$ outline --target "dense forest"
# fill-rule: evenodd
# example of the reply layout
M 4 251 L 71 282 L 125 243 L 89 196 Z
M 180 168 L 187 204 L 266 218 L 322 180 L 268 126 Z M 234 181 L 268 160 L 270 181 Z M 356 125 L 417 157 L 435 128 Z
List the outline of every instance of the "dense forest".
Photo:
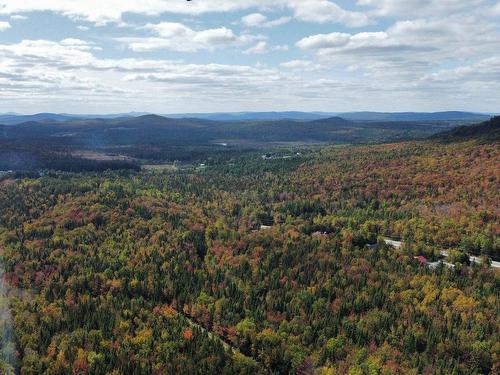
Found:
M 449 135 L 444 139 L 360 146 L 327 146 L 298 152 L 294 157 L 262 157 L 262 153 L 249 152 L 199 170 L 161 171 L 124 170 L 80 173 L 52 173 L 36 178 L 3 178 L 0 182 L 0 252 L 3 325 L 0 329 L 3 346 L 0 363 L 1 373 L 42 374 L 414 374 L 492 374 L 500 372 L 500 272 L 488 266 L 488 259 L 500 257 L 499 223 L 500 151 L 496 138 L 450 140 Z M 450 268 L 443 263 L 431 268 L 417 259 L 439 260 L 441 250 L 448 251 Z M 385 243 L 384 236 L 403 241 L 399 249 Z M 482 264 L 469 264 L 468 254 L 480 255 Z
M 2 125 L 0 117 L 0 170 L 32 171 L 47 169 L 75 172 L 133 169 L 146 162 L 177 161 L 188 163 L 199 163 L 209 159 L 229 159 L 244 152 L 288 144 L 298 145 L 355 144 L 416 140 L 461 125 L 465 121 L 350 121 L 336 117 L 306 121 L 283 120 L 217 121 L 184 118 L 179 119 L 150 115 L 136 117 L 105 119 L 67 119 L 63 117 L 59 120 L 31 121 L 13 125 Z

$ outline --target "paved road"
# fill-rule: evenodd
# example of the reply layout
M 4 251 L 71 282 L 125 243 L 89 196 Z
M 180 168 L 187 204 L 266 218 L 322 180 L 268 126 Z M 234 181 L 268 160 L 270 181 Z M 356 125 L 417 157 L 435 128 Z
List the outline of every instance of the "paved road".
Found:
M 481 258 L 474 256 L 469 256 L 469 260 L 472 264 L 473 263 L 481 264 L 482 262 Z M 500 268 L 500 262 L 495 261 L 491 261 L 491 267 L 494 268 Z M 448 257 L 449 256 L 449 252 L 445 250 L 441 250 L 440 253 L 440 255 L 444 257 Z
M 393 246 L 393 247 L 398 249 L 402 247 L 403 243 L 401 241 L 397 241 L 389 238 L 385 238 L 384 241 L 387 244 Z M 482 260 L 478 257 L 474 256 L 469 256 L 469 261 L 472 263 L 481 264 Z M 496 261 L 491 261 L 491 267 L 493 268 L 500 269 L 500 262 Z M 444 257 L 448 257 L 450 253 L 446 250 L 440 250 L 440 255 Z

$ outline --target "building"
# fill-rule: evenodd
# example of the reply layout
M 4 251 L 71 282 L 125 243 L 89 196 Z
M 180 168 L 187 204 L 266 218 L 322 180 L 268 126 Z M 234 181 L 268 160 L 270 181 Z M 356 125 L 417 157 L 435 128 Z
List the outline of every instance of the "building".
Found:
M 419 263 L 424 264 L 424 265 L 428 263 L 427 258 L 423 256 L 414 256 L 413 258 L 419 262 Z

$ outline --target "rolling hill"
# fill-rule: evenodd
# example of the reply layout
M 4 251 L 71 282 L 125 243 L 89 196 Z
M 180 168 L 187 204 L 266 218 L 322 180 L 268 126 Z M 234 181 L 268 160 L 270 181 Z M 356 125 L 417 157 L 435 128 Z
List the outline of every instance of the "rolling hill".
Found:
M 401 112 L 397 113 L 375 112 L 352 112 L 339 114 L 340 117 L 354 121 L 453 121 L 474 122 L 487 120 L 492 116 L 485 114 L 457 111 L 448 111 L 444 112 L 427 113 L 415 112 Z
M 193 118 L 217 121 L 245 121 L 264 120 L 269 121 L 274 120 L 286 120 L 307 121 L 331 117 L 333 113 L 306 112 L 292 111 L 287 111 L 283 112 L 256 112 L 212 113 L 190 113 L 170 114 L 164 115 L 171 118 Z
M 6 141 L 34 142 L 47 144 L 72 145 L 90 145 L 95 144 L 111 146 L 129 144 L 146 144 L 185 143 L 194 144 L 215 142 L 222 139 L 234 144 L 282 142 L 325 143 L 369 143 L 385 141 L 393 141 L 423 137 L 451 128 L 450 124 L 443 122 L 411 122 L 407 121 L 379 122 L 354 122 L 338 117 L 308 121 L 281 120 L 277 121 L 248 121 L 226 122 L 197 119 L 176 119 L 153 115 L 143 115 L 145 116 L 110 119 L 83 119 L 67 121 L 31 121 L 13 126 L 0 126 L 0 139 Z
M 0 125 L 0 170 L 60 169 L 72 171 L 82 169 L 133 167 L 134 163 L 141 161 L 168 162 L 178 160 L 188 162 L 202 162 L 208 158 L 223 157 L 251 149 L 289 146 L 302 146 L 326 144 L 358 144 L 395 142 L 426 138 L 436 133 L 451 129 L 456 124 L 445 121 L 351 121 L 338 117 L 305 121 L 282 120 L 274 121 L 214 121 L 191 118 L 176 119 L 153 115 L 145 115 L 136 117 L 85 119 L 31 121 L 15 125 Z
M 160 116 L 175 119 L 185 119 L 190 118 L 204 120 L 233 122 L 252 121 L 278 121 L 282 120 L 297 121 L 310 121 L 329 118 L 337 116 L 352 121 L 443 121 L 462 122 L 467 123 L 488 120 L 491 116 L 488 114 L 483 114 L 459 111 L 437 112 L 433 113 L 417 112 L 404 112 L 396 113 L 374 112 L 349 112 L 345 113 L 327 112 L 311 112 L 289 111 L 278 112 L 273 111 L 271 112 L 226 112 L 204 113 L 183 113 L 165 114 Z M 81 120 L 104 119 L 112 119 L 130 117 L 138 117 L 151 114 L 144 112 L 133 112 L 113 114 L 78 114 L 56 113 L 41 113 L 30 115 L 24 115 L 10 112 L 0 114 L 0 124 L 9 125 L 15 125 L 30 121 L 62 121 Z
M 443 132 L 434 135 L 430 138 L 437 140 L 449 142 L 473 139 L 485 142 L 500 142 L 500 116 L 498 116 L 479 124 L 468 126 L 462 126 Z

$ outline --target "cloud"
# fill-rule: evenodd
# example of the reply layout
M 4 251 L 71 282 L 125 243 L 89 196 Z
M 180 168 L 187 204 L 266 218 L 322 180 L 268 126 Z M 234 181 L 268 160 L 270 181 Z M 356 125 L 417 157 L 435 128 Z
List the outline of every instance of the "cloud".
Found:
M 346 84 L 330 80 L 312 80 L 308 77 L 298 76 L 263 66 L 254 66 L 223 64 L 192 64 L 181 61 L 158 59 L 113 59 L 99 58 L 94 55 L 95 44 L 77 39 L 66 39 L 59 42 L 43 40 L 26 40 L 12 44 L 0 44 L 0 104 L 10 108 L 28 108 L 33 111 L 49 108 L 54 111 L 76 111 L 83 107 L 87 111 L 103 111 L 103 102 L 107 111 L 133 108 L 156 112 L 187 111 L 186 103 L 201 111 L 228 110 L 230 106 L 252 110 L 271 106 L 294 107 L 312 100 L 326 100 L 338 89 L 347 90 Z
M 456 107 L 464 107 L 458 100 L 476 101 L 481 97 L 480 106 L 493 108 L 492 98 L 498 99 L 498 94 L 493 93 L 499 89 L 496 60 L 487 60 L 500 44 L 500 34 L 496 23 L 474 15 L 453 14 L 447 17 L 435 18 L 421 18 L 396 22 L 385 30 L 372 32 L 316 34 L 302 39 L 296 43 L 299 48 L 315 52 L 323 69 L 335 69 L 342 71 L 353 80 L 357 77 L 362 77 L 367 83 L 382 82 L 384 87 L 374 84 L 380 90 L 392 90 L 407 98 L 411 97 L 415 104 L 426 102 L 419 95 L 426 96 L 429 101 L 434 100 L 442 105 L 453 102 Z M 450 65 L 461 65 L 450 70 Z M 447 97 L 453 94 L 454 100 Z
M 347 44 L 352 36 L 351 34 L 335 32 L 328 34 L 319 34 L 311 36 L 304 38 L 297 42 L 297 47 L 304 49 L 321 49 L 337 47 L 343 46 Z
M 284 68 L 294 69 L 295 68 L 303 68 L 311 66 L 313 64 L 311 61 L 305 60 L 293 60 L 289 61 L 280 63 L 280 66 Z
M 353 55 L 377 55 L 387 53 L 393 51 L 397 53 L 406 53 L 408 49 L 412 49 L 410 45 L 405 45 L 402 40 L 392 37 L 386 32 L 381 31 L 379 32 L 363 32 L 355 34 L 340 33 L 320 34 L 304 38 L 296 43 L 299 48 L 317 50 L 320 55 L 332 55 L 336 54 Z
M 277 45 L 273 46 L 273 50 L 276 51 L 288 51 L 290 49 L 289 45 L 284 44 L 282 45 Z
M 499 83 L 497 50 L 500 43 L 500 26 L 495 16 L 500 15 L 498 0 L 359 0 L 355 2 L 320 0 L 195 0 L 190 2 L 167 0 L 85 0 L 0 0 L 0 18 L 10 21 L 9 25 L 33 11 L 48 11 L 74 20 L 73 33 L 61 17 L 53 17 L 55 29 L 61 27 L 60 40 L 24 40 L 21 28 L 14 44 L 0 41 L 0 107 L 11 110 L 22 107 L 54 110 L 58 104 L 66 112 L 70 104 L 80 108 L 96 107 L 97 111 L 128 108 L 164 112 L 176 108 L 185 112 L 192 106 L 201 111 L 236 110 L 272 108 L 304 108 L 310 110 L 354 109 L 352 102 L 367 108 L 382 110 L 427 109 L 450 106 L 478 105 L 474 110 L 486 110 L 498 104 Z M 283 60 L 280 64 L 266 55 L 258 57 L 263 64 L 247 66 L 243 54 L 268 54 Z M 229 13 L 218 19 L 239 20 L 234 27 L 224 23 L 213 24 L 214 17 L 202 17 L 207 13 Z M 266 29 L 294 21 L 278 32 L 265 33 Z M 323 25 L 300 25 L 299 21 Z M 222 50 L 223 54 L 203 53 Z M 35 27 L 39 16 L 32 16 Z M 96 30 L 95 25 L 110 24 Z
M 314 50 L 321 56 L 336 56 L 357 61 L 362 55 L 369 64 L 375 60 L 396 61 L 402 60 L 409 61 L 413 59 L 426 59 L 435 63 L 439 63 L 446 59 L 466 58 L 491 51 L 495 44 L 500 43 L 500 35 L 496 24 L 475 17 L 459 15 L 438 19 L 417 19 L 409 21 L 398 21 L 384 31 L 373 32 L 316 34 L 302 39 L 297 42 L 297 46 L 302 49 Z
M 291 21 L 292 18 L 285 16 L 269 21 L 267 17 L 260 13 L 253 13 L 246 16 L 242 17 L 241 21 L 245 26 L 250 27 L 256 27 L 269 28 L 283 25 Z
M 146 81 L 158 83 L 170 83 L 176 85 L 200 85 L 209 87 L 214 84 L 213 88 L 223 86 L 225 87 L 230 86 L 241 87 L 242 84 L 247 85 L 258 85 L 262 79 L 267 79 L 270 81 L 277 81 L 281 78 L 275 70 L 239 65 L 213 64 L 171 64 L 158 72 L 148 73 L 129 74 L 124 77 L 124 81 Z
M 327 23 L 331 22 L 344 24 L 351 27 L 358 27 L 365 26 L 371 23 L 369 17 L 365 14 L 361 12 L 349 11 L 345 10 L 333 2 L 325 0 L 291 0 L 290 6 L 293 10 L 296 18 L 304 21 L 320 23 Z
M 249 35 L 236 35 L 232 30 L 225 27 L 196 31 L 180 23 L 168 22 L 163 22 L 156 24 L 148 24 L 143 28 L 154 33 L 156 37 L 124 37 L 116 39 L 127 44 L 131 50 L 138 52 L 149 51 L 164 49 L 181 52 L 195 52 L 201 50 L 214 50 L 220 48 L 227 48 L 233 46 L 244 45 L 253 42 L 261 37 Z
M 420 82 L 431 82 L 435 83 L 452 82 L 482 82 L 483 84 L 494 83 L 500 88 L 500 56 L 496 56 L 484 59 L 470 65 L 465 65 L 452 69 L 444 69 L 437 72 L 426 75 L 421 78 Z
M 373 13 L 378 16 L 398 16 L 411 17 L 434 16 L 447 16 L 453 13 L 465 10 L 466 9 L 473 9 L 479 5 L 485 3 L 485 0 L 407 0 L 403 1 L 399 0 L 358 0 L 356 4 L 363 6 L 374 8 Z
M 243 54 L 264 54 L 267 50 L 267 42 L 263 41 L 260 41 L 260 42 L 244 51 Z
M 122 72 L 145 72 L 156 71 L 166 64 L 170 64 L 174 61 L 166 60 L 129 59 L 98 59 L 93 55 L 93 51 L 100 49 L 91 42 L 87 42 L 79 39 L 68 38 L 58 42 L 43 40 L 24 40 L 15 44 L 0 44 L 0 67 L 7 69 L 15 69 L 19 67 L 30 69 L 59 70 L 66 71 L 84 69 L 95 72 L 103 71 Z
M 280 63 L 280 67 L 283 68 L 293 70 L 301 70 L 310 71 L 318 69 L 322 68 L 321 67 L 320 65 L 313 62 L 309 60 L 291 60 L 284 62 Z
M 190 2 L 166 0 L 151 0 L 147 1 L 139 0 L 108 0 L 104 2 L 100 0 L 26 0 L 20 1 L 0 0 L 0 14 L 28 13 L 38 11 L 49 11 L 61 14 L 75 20 L 84 20 L 98 24 L 121 21 L 124 13 L 131 13 L 152 16 L 156 16 L 166 13 L 174 14 L 197 15 L 208 13 L 220 13 L 242 11 L 250 9 L 269 10 L 276 10 L 289 9 L 293 13 L 295 18 L 303 21 L 324 23 L 331 22 L 341 23 L 355 27 L 366 25 L 369 21 L 367 16 L 363 13 L 345 10 L 332 1 L 324 0 L 275 0 L 271 2 L 267 0 L 199 0 Z M 287 22 L 287 16 L 270 22 L 276 25 Z
M 99 59 L 93 55 L 94 44 L 77 39 L 66 39 L 59 42 L 40 40 L 27 40 L 14 44 L 0 44 L 0 97 L 4 104 L 9 100 L 17 100 L 43 101 L 52 106 L 64 98 L 69 102 L 77 102 L 83 98 L 96 104 L 104 98 L 107 105 L 112 106 L 115 101 L 119 104 L 132 103 L 140 96 L 144 103 L 156 103 L 160 100 L 175 101 L 184 96 L 193 99 L 197 98 L 205 103 L 223 98 L 226 103 L 237 91 L 243 95 L 252 95 L 257 92 L 262 93 L 270 85 L 280 86 L 285 81 L 277 70 L 260 67 L 252 67 L 241 65 L 217 64 L 187 64 L 181 61 L 134 59 Z M 158 98 L 158 88 L 151 85 L 159 86 L 161 90 L 165 90 L 165 96 Z M 143 82 L 138 87 L 137 82 Z
M 39 40 L 35 41 L 25 40 L 16 44 L 0 44 L 0 97 L 4 100 L 30 100 L 34 102 L 41 98 L 49 102 L 56 97 L 71 99 L 95 96 L 96 100 L 114 95 L 127 93 L 126 91 L 111 84 L 107 84 L 105 79 L 95 77 L 91 74 L 86 75 L 79 72 L 82 68 L 94 71 L 98 71 L 108 65 L 107 69 L 113 69 L 107 61 L 99 61 L 91 54 L 92 44 L 76 39 L 66 39 L 60 42 L 55 42 Z
M 498 2 L 491 10 L 491 14 L 493 14 L 495 16 L 500 16 L 500 2 Z
M 9 22 L 4 21 L 0 21 L 0 32 L 8 29 L 12 27 L 11 26 Z
M 11 14 L 10 19 L 18 21 L 27 20 L 28 18 L 28 17 L 21 15 L 12 15 Z
M 490 58 L 456 68 L 439 70 L 434 76 L 426 64 L 415 70 L 417 75 L 410 80 L 388 79 L 386 75 L 379 79 L 368 79 L 362 75 L 349 76 L 345 71 L 339 74 L 328 66 L 328 59 L 319 63 L 307 60 L 295 60 L 284 62 L 278 68 L 229 64 L 194 64 L 175 60 L 126 58 L 100 58 L 93 54 L 98 45 L 79 39 L 69 38 L 59 42 L 43 40 L 26 40 L 12 44 L 0 44 L 0 102 L 3 109 L 36 111 L 47 110 L 68 112 L 93 111 L 121 111 L 125 108 L 155 112 L 186 112 L 193 108 L 200 111 L 257 110 L 267 109 L 330 110 L 358 109 L 397 110 L 415 109 L 438 110 L 443 108 L 464 107 L 467 102 L 470 109 L 486 111 L 498 104 L 500 57 Z M 407 69 L 414 69 L 403 60 L 365 60 L 357 58 L 357 63 L 370 64 L 374 72 L 385 72 L 389 63 L 391 69 L 397 69 L 398 64 Z M 362 103 L 355 109 L 352 103 Z M 427 69 L 423 75 L 420 69 Z
M 93 43 L 85 41 L 80 39 L 72 38 L 67 38 L 60 41 L 60 44 L 64 46 L 71 46 L 86 49 L 91 49 L 91 45 L 93 45 Z
M 253 13 L 246 16 L 242 17 L 242 21 L 244 25 L 251 27 L 254 27 L 262 25 L 263 23 L 267 21 L 267 17 L 260 13 Z

